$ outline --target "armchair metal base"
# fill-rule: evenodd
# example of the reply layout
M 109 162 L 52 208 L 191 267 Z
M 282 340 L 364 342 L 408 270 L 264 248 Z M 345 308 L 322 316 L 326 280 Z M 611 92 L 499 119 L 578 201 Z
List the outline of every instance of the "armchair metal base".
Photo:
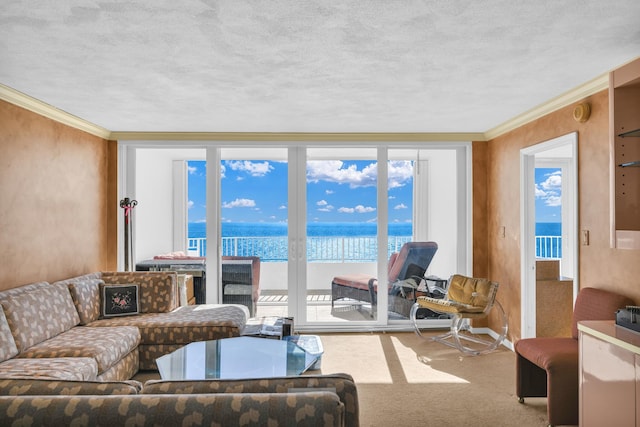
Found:
M 499 303 L 495 301 L 490 312 L 495 310 L 500 320 L 501 324 L 500 330 L 497 337 L 490 339 L 480 338 L 477 334 L 473 333 L 470 324 L 472 318 L 486 317 L 487 315 L 478 316 L 477 314 L 467 316 L 463 313 L 454 314 L 450 329 L 447 333 L 435 336 L 423 336 L 418 325 L 417 312 L 422 306 L 417 303 L 413 305 L 410 314 L 410 318 L 414 326 L 417 335 L 425 339 L 438 342 L 457 349 L 465 354 L 474 356 L 488 353 L 497 349 L 500 344 L 504 341 L 508 331 L 507 317 L 503 309 Z

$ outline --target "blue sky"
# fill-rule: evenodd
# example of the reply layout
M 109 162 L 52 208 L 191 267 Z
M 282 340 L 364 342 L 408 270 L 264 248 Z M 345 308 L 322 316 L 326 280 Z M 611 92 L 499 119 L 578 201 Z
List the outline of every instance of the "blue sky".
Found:
M 375 221 L 377 216 L 376 189 L 377 168 L 374 161 L 334 161 L 309 161 L 307 167 L 307 218 L 309 222 L 364 222 Z M 223 222 L 272 223 L 283 223 L 287 221 L 287 163 L 271 161 L 222 161 L 222 218 Z M 411 221 L 412 214 L 413 170 L 411 162 L 391 161 L 389 167 L 389 222 L 402 223 Z M 561 177 L 558 169 L 539 168 L 535 171 L 536 191 L 536 222 L 560 222 L 560 199 Z M 203 222 L 206 217 L 205 199 L 206 161 L 190 161 L 189 166 L 189 222 Z
M 562 182 L 560 169 L 554 168 L 535 168 L 536 195 L 536 222 L 561 222 L 561 186 Z
M 309 222 L 364 222 L 375 221 L 377 216 L 376 191 L 377 168 L 375 162 L 367 161 L 309 161 L 307 167 L 307 217 Z M 287 221 L 287 163 L 270 161 L 222 161 L 222 217 L 224 222 L 262 222 L 283 223 Z M 410 162 L 394 161 L 389 164 L 389 216 L 391 222 L 410 222 L 412 214 L 413 168 Z M 189 222 L 200 222 L 205 220 L 205 197 L 206 169 L 204 160 L 189 162 Z

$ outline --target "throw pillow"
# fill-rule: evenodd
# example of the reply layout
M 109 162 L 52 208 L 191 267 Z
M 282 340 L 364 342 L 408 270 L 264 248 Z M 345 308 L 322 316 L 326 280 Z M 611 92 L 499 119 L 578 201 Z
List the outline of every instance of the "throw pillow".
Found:
M 139 303 L 138 296 L 139 288 L 137 284 L 117 285 L 111 285 L 105 284 L 102 288 L 102 314 L 105 318 L 117 316 L 122 316 L 138 314 L 139 310 Z
M 80 280 L 67 284 L 80 318 L 80 325 L 86 325 L 100 318 L 101 310 L 100 304 L 101 298 L 100 287 L 105 283 L 100 279 L 88 279 L 84 280 Z

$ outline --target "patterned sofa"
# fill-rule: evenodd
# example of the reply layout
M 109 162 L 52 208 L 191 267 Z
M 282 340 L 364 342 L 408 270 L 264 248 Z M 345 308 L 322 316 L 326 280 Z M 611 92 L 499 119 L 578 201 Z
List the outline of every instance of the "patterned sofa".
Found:
M 177 274 L 173 272 L 99 272 L 53 283 L 39 282 L 0 292 L 0 425 L 240 425 L 359 426 L 357 390 L 352 378 L 346 374 L 233 380 L 174 381 L 153 380 L 143 384 L 130 378 L 140 369 L 156 369 L 155 359 L 189 342 L 239 336 L 250 313 L 245 305 L 212 305 L 178 306 Z M 101 296 L 104 287 L 129 287 L 134 283 L 137 289 L 137 314 L 104 318 Z
M 179 297 L 176 272 L 99 272 L 54 283 L 40 282 L 0 292 L 0 378 L 14 378 L 35 377 L 74 380 L 95 380 L 102 381 L 130 379 L 138 370 L 156 369 L 155 359 L 190 342 L 239 336 L 248 317 L 248 309 L 241 305 L 220 305 L 178 306 Z M 101 289 L 107 284 L 121 286 L 137 285 L 138 314 L 106 318 L 101 318 Z
M 211 305 L 179 306 L 179 294 L 177 284 L 177 274 L 173 272 L 100 272 L 53 283 L 68 287 L 80 317 L 80 324 L 92 327 L 136 326 L 140 332 L 139 359 L 139 370 L 157 370 L 155 359 L 191 342 L 218 339 L 239 336 L 249 316 L 249 311 L 245 306 L 229 304 Z M 100 286 L 107 284 L 127 286 L 132 283 L 139 284 L 139 315 L 106 318 L 100 318 Z
M 331 374 L 293 377 L 233 380 L 173 381 L 151 380 L 143 385 L 136 381 L 96 382 L 40 379 L 36 380 L 16 379 L 0 380 L 0 424 L 5 425 L 132 425 L 172 425 L 339 426 L 357 427 L 359 423 L 358 399 L 356 386 L 349 374 Z

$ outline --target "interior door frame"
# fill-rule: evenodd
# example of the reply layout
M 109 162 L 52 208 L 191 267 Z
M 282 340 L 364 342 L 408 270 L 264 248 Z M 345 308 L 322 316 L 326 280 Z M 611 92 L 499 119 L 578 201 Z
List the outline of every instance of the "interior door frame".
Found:
M 563 207 L 569 210 L 568 215 L 563 216 L 563 229 L 565 218 L 571 231 L 567 235 L 568 242 L 563 242 L 563 252 L 567 248 L 571 253 L 573 265 L 573 296 L 574 302 L 579 288 L 578 227 L 578 136 L 576 131 L 520 150 L 520 199 L 521 249 L 521 338 L 536 337 L 536 280 L 535 235 L 535 178 L 536 156 L 545 153 L 564 148 L 572 150 L 567 162 L 567 176 L 563 175 L 563 180 L 569 180 L 568 185 L 563 185 L 562 199 Z

